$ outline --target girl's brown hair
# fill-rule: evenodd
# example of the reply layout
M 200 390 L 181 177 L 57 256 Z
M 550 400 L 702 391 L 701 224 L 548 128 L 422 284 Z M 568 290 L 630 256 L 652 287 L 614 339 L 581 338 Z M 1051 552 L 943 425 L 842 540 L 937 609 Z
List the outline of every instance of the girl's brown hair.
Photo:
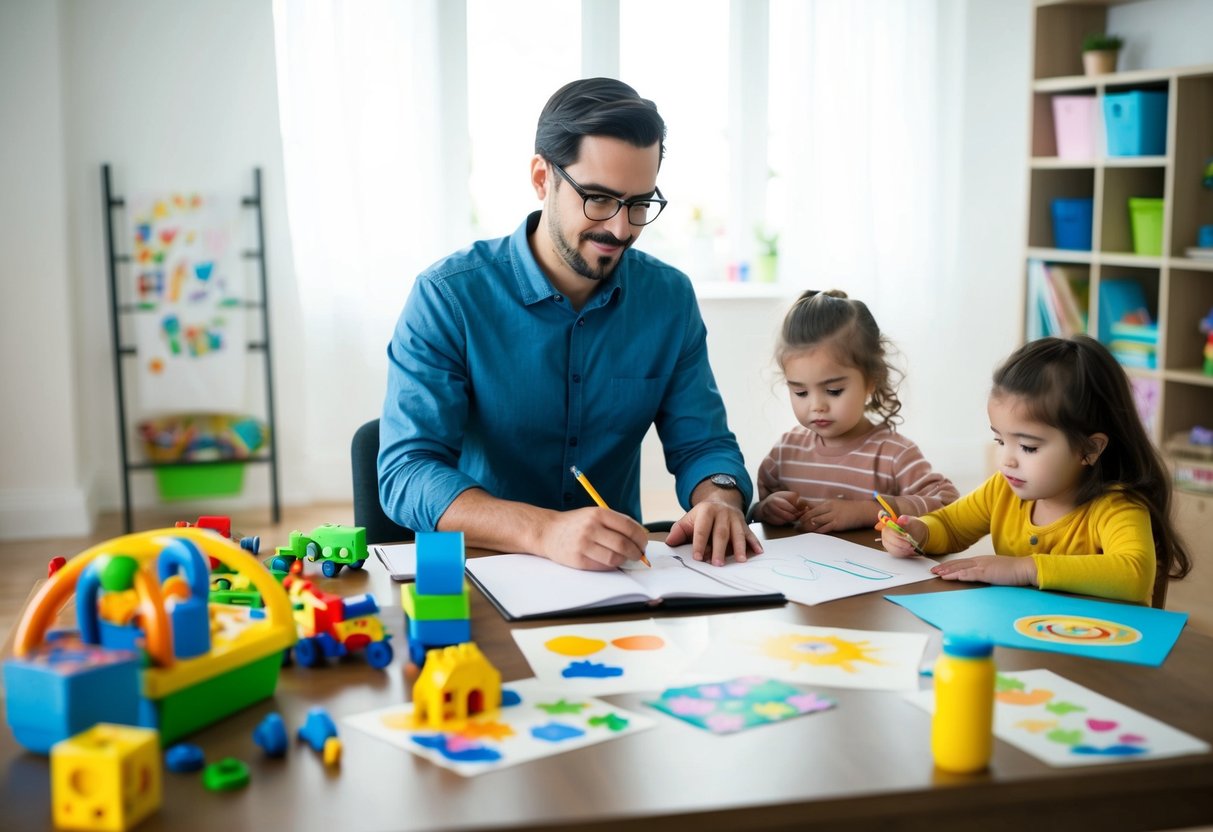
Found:
M 1021 400 L 1033 419 L 1062 431 L 1072 448 L 1085 456 L 1096 450 L 1089 437 L 1099 432 L 1108 436 L 1108 444 L 1092 465 L 1086 466 L 1077 496 L 1079 506 L 1115 488 L 1149 511 L 1160 575 L 1182 579 L 1191 569 L 1191 558 L 1171 523 L 1171 480 L 1140 419 L 1125 372 L 1105 346 L 1087 335 L 1068 338 L 1046 337 L 1028 343 L 1018 349 L 994 372 L 992 396 L 1013 395 Z
M 891 428 L 902 420 L 898 414 L 902 406 L 895 390 L 902 374 L 890 365 L 887 355 L 893 351 L 892 344 L 881 332 L 866 304 L 850 298 L 841 290 L 818 291 L 808 289 L 797 299 L 785 317 L 776 351 L 776 359 L 781 368 L 789 355 L 827 344 L 842 363 L 855 367 L 875 388 L 865 410 L 878 415 L 882 424 Z

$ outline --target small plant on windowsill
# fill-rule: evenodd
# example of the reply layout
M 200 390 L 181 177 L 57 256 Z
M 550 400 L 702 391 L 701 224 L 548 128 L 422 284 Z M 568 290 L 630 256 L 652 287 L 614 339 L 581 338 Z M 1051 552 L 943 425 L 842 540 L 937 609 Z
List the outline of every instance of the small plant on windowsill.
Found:
M 1119 36 L 1102 33 L 1091 33 L 1084 37 L 1082 45 L 1084 71 L 1086 75 L 1091 76 L 1111 73 L 1116 71 L 1118 56 L 1124 42 Z
M 779 234 L 760 226 L 755 231 L 755 236 L 758 243 L 758 251 L 756 265 L 756 278 L 759 282 L 772 283 L 776 281 L 779 249 Z

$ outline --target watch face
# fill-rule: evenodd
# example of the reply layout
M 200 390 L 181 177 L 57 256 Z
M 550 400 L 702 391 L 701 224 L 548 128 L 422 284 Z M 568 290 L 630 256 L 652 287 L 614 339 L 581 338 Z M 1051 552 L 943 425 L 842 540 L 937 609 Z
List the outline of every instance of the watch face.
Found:
M 715 474 L 709 479 L 713 484 L 721 488 L 732 489 L 737 489 L 738 485 L 736 480 L 733 476 L 726 474 Z

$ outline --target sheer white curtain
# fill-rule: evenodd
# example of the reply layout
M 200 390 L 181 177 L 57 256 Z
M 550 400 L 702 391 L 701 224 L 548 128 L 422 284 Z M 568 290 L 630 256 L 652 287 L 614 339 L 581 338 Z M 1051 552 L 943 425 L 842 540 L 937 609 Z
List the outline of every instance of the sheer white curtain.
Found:
M 963 118 L 964 2 L 958 0 L 771 0 L 770 163 L 773 178 L 767 213 L 782 222 L 780 278 L 796 288 L 840 288 L 868 303 L 881 327 L 897 344 L 907 376 L 902 389 L 906 433 L 928 452 L 947 443 L 948 414 L 939 410 L 939 394 L 947 389 L 954 360 L 941 358 L 940 349 L 949 337 L 938 321 L 961 322 L 974 316 L 962 308 L 964 294 L 958 291 L 957 228 Z M 961 418 L 978 419 L 981 414 L 965 413 Z
M 444 253 L 442 189 L 466 189 L 465 182 L 442 183 L 440 111 L 439 0 L 359 0 L 274 0 L 273 6 L 287 204 L 302 317 L 294 330 L 274 333 L 281 353 L 302 359 L 308 391 L 281 391 L 282 406 L 305 408 L 307 451 L 322 468 L 332 467 L 335 477 L 348 463 L 348 441 L 357 425 L 380 412 L 386 374 L 385 348 L 415 274 Z M 348 486 L 348 473 L 341 475 L 341 486 Z

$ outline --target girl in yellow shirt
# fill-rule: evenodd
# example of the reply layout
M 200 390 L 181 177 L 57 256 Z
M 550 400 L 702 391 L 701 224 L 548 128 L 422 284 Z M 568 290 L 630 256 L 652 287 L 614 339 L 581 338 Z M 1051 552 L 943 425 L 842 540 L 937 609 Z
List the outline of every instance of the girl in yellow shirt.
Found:
M 938 565 L 931 570 L 944 579 L 1037 587 L 1136 602 L 1163 604 L 1166 576 L 1181 578 L 1191 570 L 1191 559 L 1170 521 L 1171 481 L 1139 418 L 1125 373 L 1107 349 L 1095 339 L 1082 335 L 1071 338 L 1043 338 L 1022 346 L 995 372 L 988 407 L 1000 470 L 979 488 L 950 505 L 920 517 L 901 516 L 896 523 L 930 555 L 961 552 L 990 533 L 995 554 L 955 559 Z M 900 558 L 916 554 L 907 538 L 886 527 L 881 538 L 887 551 Z

